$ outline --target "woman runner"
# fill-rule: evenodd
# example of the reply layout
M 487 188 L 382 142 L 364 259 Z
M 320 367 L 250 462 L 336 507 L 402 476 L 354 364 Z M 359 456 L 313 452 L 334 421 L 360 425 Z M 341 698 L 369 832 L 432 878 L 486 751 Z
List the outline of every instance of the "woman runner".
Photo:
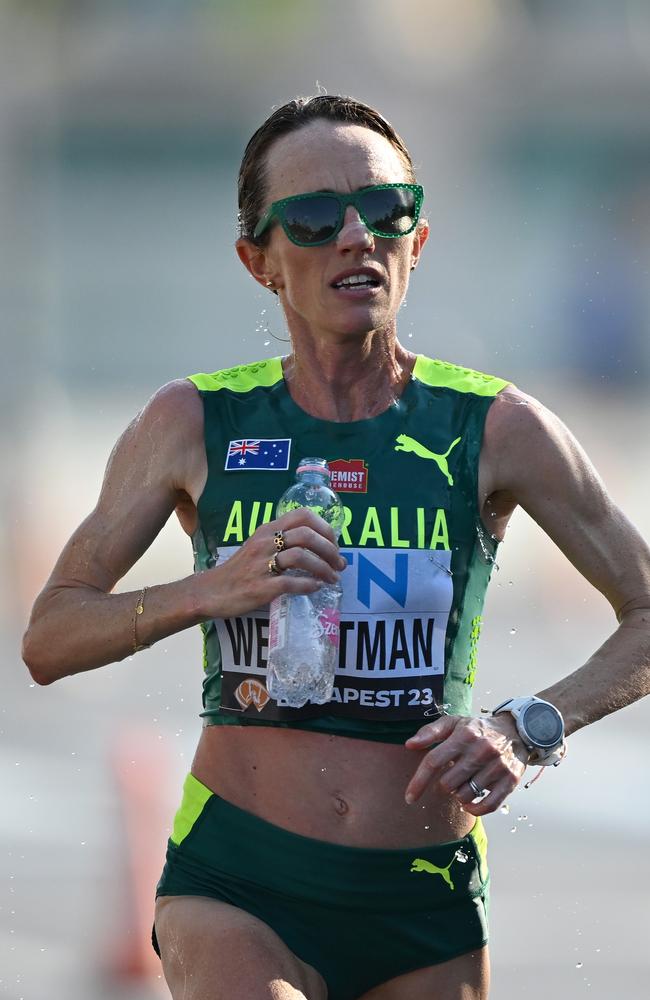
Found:
M 201 624 L 205 640 L 203 729 L 175 820 L 157 896 L 153 941 L 174 1000 L 485 1000 L 489 992 L 486 843 L 481 818 L 499 807 L 521 780 L 528 763 L 546 767 L 562 759 L 566 737 L 649 692 L 650 560 L 647 547 L 610 498 L 577 441 L 548 409 L 502 379 L 412 354 L 397 340 L 397 314 L 430 233 L 410 155 L 392 126 L 374 109 L 351 99 L 324 95 L 289 102 L 271 115 L 249 142 L 240 171 L 238 256 L 255 281 L 279 296 L 292 342 L 289 356 L 171 382 L 156 393 L 114 446 L 97 506 L 69 540 L 34 608 L 24 643 L 24 659 L 39 684 L 111 663 L 182 629 Z M 585 665 L 535 696 L 525 691 L 503 691 L 508 700 L 490 717 L 472 716 L 471 697 L 483 600 L 498 543 L 516 506 L 521 505 L 613 607 L 619 625 Z M 280 593 L 308 593 L 340 577 L 344 589 L 337 682 L 332 703 L 293 710 L 274 703 L 265 688 L 268 602 Z M 189 579 L 115 595 L 112 589 L 152 542 L 174 509 L 194 546 L 196 571 Z M 273 509 L 303 456 L 327 458 L 347 513 L 339 545 L 325 521 L 302 509 L 274 520 Z

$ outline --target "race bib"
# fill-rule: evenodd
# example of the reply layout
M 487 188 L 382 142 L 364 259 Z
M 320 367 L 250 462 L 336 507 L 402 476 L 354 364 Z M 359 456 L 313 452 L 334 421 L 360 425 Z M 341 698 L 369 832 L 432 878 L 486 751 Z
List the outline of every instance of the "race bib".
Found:
M 284 707 L 269 696 L 265 684 L 269 637 L 268 607 L 240 617 L 215 620 L 222 656 L 222 683 L 221 710 L 276 721 L 315 717 L 323 714 L 364 719 L 401 720 L 440 715 L 443 701 L 445 638 L 453 597 L 451 552 L 447 550 L 342 548 L 349 567 L 340 575 L 343 592 L 339 626 L 339 655 L 332 701 L 322 706 L 307 705 L 300 709 Z M 220 562 L 234 554 L 236 547 L 220 549 Z

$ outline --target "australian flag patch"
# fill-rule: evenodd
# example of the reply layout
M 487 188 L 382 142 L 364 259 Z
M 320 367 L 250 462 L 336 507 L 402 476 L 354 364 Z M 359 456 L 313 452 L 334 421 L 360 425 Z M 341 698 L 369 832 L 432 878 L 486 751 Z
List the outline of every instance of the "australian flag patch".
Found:
M 291 438 L 285 439 L 243 439 L 230 441 L 227 453 L 225 467 L 225 471 L 257 470 L 276 471 L 286 471 L 289 467 L 289 461 Z

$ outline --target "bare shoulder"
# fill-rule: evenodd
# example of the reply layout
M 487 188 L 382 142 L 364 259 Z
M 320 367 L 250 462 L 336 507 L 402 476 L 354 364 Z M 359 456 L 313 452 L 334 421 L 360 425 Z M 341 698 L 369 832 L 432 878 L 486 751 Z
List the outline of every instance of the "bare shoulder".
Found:
M 557 472 L 561 466 L 564 472 L 584 476 L 586 470 L 597 476 L 575 437 L 558 416 L 539 400 L 514 386 L 507 386 L 495 398 L 486 418 L 482 457 L 484 463 L 487 495 L 497 491 L 509 491 L 520 503 L 529 489 L 538 489 L 548 474 Z
M 192 383 L 177 379 L 158 389 L 120 436 L 110 454 L 96 506 L 78 527 L 64 548 L 45 588 L 44 595 L 62 585 L 76 585 L 80 581 L 108 593 L 149 546 L 174 510 L 191 504 L 195 496 L 200 496 L 205 476 L 205 449 L 203 443 L 203 416 L 200 396 Z
M 160 387 L 151 397 L 135 419 L 150 432 L 163 433 L 167 437 L 171 434 L 173 438 L 190 438 L 203 431 L 203 408 L 199 393 L 193 383 L 187 379 L 176 379 Z
M 156 391 L 132 421 L 115 446 L 109 462 L 109 469 L 117 461 L 120 465 L 127 464 L 135 474 L 141 471 L 145 480 L 152 481 L 164 477 L 171 488 L 193 495 L 193 482 L 201 475 L 201 466 L 204 459 L 203 428 L 204 421 L 202 401 L 197 389 L 188 379 L 177 379 L 164 385 Z
M 513 385 L 508 385 L 495 397 L 487 415 L 485 430 L 486 442 L 495 447 L 503 444 L 504 440 L 515 434 L 519 437 L 532 433 L 549 419 L 557 420 L 549 409 L 537 399 Z

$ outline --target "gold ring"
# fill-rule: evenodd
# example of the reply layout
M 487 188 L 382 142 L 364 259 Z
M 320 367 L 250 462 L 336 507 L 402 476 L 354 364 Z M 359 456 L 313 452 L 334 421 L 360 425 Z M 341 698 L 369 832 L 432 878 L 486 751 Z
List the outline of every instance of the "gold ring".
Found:
M 270 575 L 275 576 L 280 575 L 284 571 L 280 568 L 277 563 L 277 559 L 278 553 L 276 552 L 268 562 L 268 571 Z
M 276 548 L 276 552 L 280 552 L 284 550 L 286 546 L 286 544 L 283 532 L 281 530 L 274 533 L 274 543 Z

